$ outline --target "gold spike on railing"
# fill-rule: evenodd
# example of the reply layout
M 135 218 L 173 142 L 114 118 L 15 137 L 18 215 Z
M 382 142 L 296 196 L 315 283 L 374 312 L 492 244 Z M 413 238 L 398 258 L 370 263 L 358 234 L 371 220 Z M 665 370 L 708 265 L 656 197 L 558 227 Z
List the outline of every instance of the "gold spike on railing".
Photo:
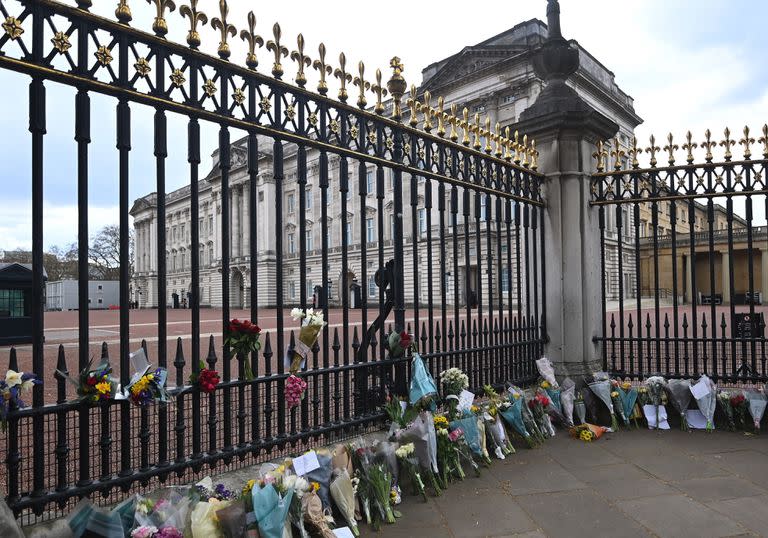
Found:
M 530 151 L 531 157 L 530 168 L 535 171 L 538 167 L 538 159 L 539 153 L 536 149 L 536 144 L 535 140 L 531 140 L 531 146 Z
M 686 143 L 682 144 L 682 149 L 687 152 L 686 160 L 689 165 L 693 164 L 694 160 L 693 149 L 696 149 L 698 147 L 696 143 L 692 141 L 693 134 L 689 130 L 686 134 Z
M 503 154 L 502 147 L 500 126 L 500 122 L 496 122 L 495 127 L 494 133 L 492 138 L 493 138 L 495 145 L 495 149 L 494 154 L 497 158 L 501 158 Z
M 303 68 L 311 66 L 311 61 L 310 57 L 304 54 L 304 49 L 305 43 L 303 35 L 300 32 L 297 37 L 297 50 L 292 51 L 290 57 L 293 61 L 297 62 L 297 72 L 295 80 L 297 85 L 302 88 L 306 85 L 307 79 Z
M 669 132 L 667 139 L 668 143 L 663 149 L 668 152 L 668 162 L 670 166 L 673 166 L 675 162 L 675 158 L 674 153 L 680 147 L 673 143 L 673 134 Z
M 609 154 L 614 158 L 614 169 L 621 170 L 623 166 L 623 158 L 626 154 L 622 148 L 618 137 L 616 137 L 613 144 L 614 148 Z
M 423 122 L 423 129 L 428 133 L 432 130 L 433 126 L 432 121 L 432 117 L 434 110 L 431 106 L 431 94 L 429 91 L 425 91 L 423 95 L 423 103 L 421 106 L 421 111 L 424 117 Z
M 173 12 L 175 10 L 176 6 L 173 0 L 147 0 L 147 3 L 156 5 L 156 14 L 152 28 L 156 35 L 163 38 L 168 32 L 168 26 L 165 17 L 165 11 Z
M 457 114 L 458 112 L 458 108 L 457 104 L 451 104 L 451 111 L 450 115 L 448 119 L 448 124 L 449 122 L 451 128 L 449 137 L 452 141 L 456 142 L 458 139 L 458 133 L 456 127 L 458 120 Z
M 479 113 L 475 113 L 474 118 L 474 123 L 471 129 L 474 135 L 474 141 L 473 145 L 474 149 L 479 150 L 483 147 L 480 141 L 481 131 L 481 122 Z
M 485 120 L 485 145 L 484 149 L 485 153 L 489 154 L 492 152 L 491 141 L 492 134 L 491 129 L 491 121 L 488 115 Z
M 385 110 L 382 99 L 387 93 L 386 89 L 382 85 L 382 75 L 381 70 L 377 68 L 375 76 L 376 80 L 375 84 L 371 86 L 371 90 L 373 91 L 376 96 L 376 104 L 374 107 L 374 112 L 379 115 L 383 114 Z
M 287 48 L 280 43 L 282 35 L 280 24 L 276 23 L 273 26 L 273 39 L 266 42 L 266 46 L 267 50 L 273 52 L 274 56 L 273 66 L 271 72 L 275 78 L 280 79 L 284 72 L 281 62 L 281 57 L 287 57 L 289 52 Z
M 519 142 L 519 132 L 515 129 L 513 142 L 514 156 L 513 160 L 515 164 L 520 164 L 521 160 L 521 146 Z
M 364 109 L 367 104 L 367 100 L 365 96 L 365 93 L 371 86 L 369 82 L 365 81 L 364 76 L 365 67 L 363 62 L 361 60 L 358 64 L 358 76 L 353 79 L 353 84 L 358 87 L 359 91 L 358 99 L 357 104 L 359 108 Z
M 328 91 L 328 84 L 327 86 L 326 76 L 332 74 L 332 67 L 325 62 L 326 50 L 324 43 L 320 43 L 318 49 L 319 55 L 319 59 L 313 62 L 313 68 L 319 71 L 319 75 L 320 77 L 318 83 L 317 90 L 319 94 L 325 96 Z
M 755 139 L 749 136 L 750 130 L 748 126 L 745 126 L 743 131 L 744 137 L 738 143 L 744 147 L 744 160 L 750 160 L 752 155 L 750 146 L 755 143 Z
M 437 133 L 441 138 L 445 136 L 446 132 L 445 127 L 445 120 L 447 115 L 444 111 L 444 97 L 439 95 L 437 108 L 435 112 L 438 122 L 438 126 Z
M 352 76 L 346 70 L 346 55 L 342 52 L 339 56 L 339 68 L 334 69 L 334 76 L 340 80 L 340 85 L 338 93 L 338 99 L 343 102 L 346 102 L 348 98 L 347 83 L 352 81 Z
M 633 136 L 632 145 L 629 150 L 629 155 L 631 158 L 631 166 L 635 169 L 639 169 L 639 162 L 637 157 L 643 150 L 637 146 L 637 138 Z
M 529 166 L 529 156 L 528 139 L 528 135 L 524 135 L 520 146 L 521 148 L 521 152 L 523 156 L 522 166 L 527 167 Z
M 504 158 L 507 161 L 511 161 L 512 157 L 511 148 L 512 141 L 510 139 L 510 132 L 509 127 L 505 127 L 504 130 L 504 145 L 503 143 L 505 149 Z
M 717 147 L 717 142 L 711 140 L 711 132 L 708 128 L 705 131 L 705 141 L 701 143 L 701 147 L 706 150 L 705 159 L 707 163 L 711 163 L 713 159 L 712 148 Z
M 720 142 L 720 146 L 725 148 L 725 152 L 724 157 L 725 161 L 729 161 L 732 159 L 732 155 L 731 148 L 735 145 L 735 141 L 730 138 L 730 133 L 731 135 L 730 129 L 726 126 L 724 133 L 725 139 Z
M 596 159 L 596 166 L 597 172 L 603 172 L 605 169 L 605 161 L 606 151 L 604 148 L 604 143 L 602 140 L 598 140 L 597 145 L 597 150 L 591 156 Z
M 186 40 L 188 45 L 193 49 L 197 49 L 201 44 L 201 38 L 198 29 L 198 24 L 203 25 L 208 24 L 208 18 L 205 13 L 197 9 L 198 0 L 190 0 L 190 5 L 182 5 L 179 9 L 180 16 L 189 18 L 190 22 L 190 26 L 188 31 Z
M 211 26 L 215 29 L 220 31 L 221 39 L 218 48 L 218 54 L 221 58 L 226 60 L 230 57 L 231 53 L 230 47 L 228 43 L 228 36 L 236 37 L 237 31 L 234 25 L 228 23 L 229 8 L 226 0 L 219 0 L 220 18 L 214 17 L 211 21 Z
M 416 127 L 418 124 L 418 120 L 417 115 L 419 104 L 416 98 L 417 94 L 417 88 L 413 83 L 410 88 L 410 96 L 406 102 L 407 106 L 409 107 L 410 111 L 409 125 L 412 127 Z
M 120 23 L 127 24 L 132 20 L 132 15 L 130 7 L 128 5 L 128 0 L 119 0 L 118 5 L 115 11 L 115 15 L 117 19 Z
M 469 135 L 470 130 L 469 115 L 469 111 L 467 107 L 464 107 L 462 113 L 463 118 L 460 123 L 460 127 L 462 128 L 463 132 L 462 141 L 461 143 L 466 146 L 469 146 L 471 142 Z
M 650 135 L 650 146 L 644 150 L 651 155 L 650 164 L 651 167 L 656 167 L 657 164 L 656 153 L 662 150 L 659 146 L 656 145 L 655 135 Z
M 392 116 L 395 121 L 400 121 L 402 117 L 402 108 L 401 99 L 407 88 L 407 84 L 405 80 L 402 76 L 402 71 L 405 69 L 399 57 L 393 57 L 390 62 L 390 66 L 393 70 L 393 74 L 387 83 L 387 88 L 393 100 L 393 112 Z
M 763 137 L 759 138 L 758 142 L 763 144 L 763 157 L 768 160 L 768 124 L 764 124 L 762 129 Z

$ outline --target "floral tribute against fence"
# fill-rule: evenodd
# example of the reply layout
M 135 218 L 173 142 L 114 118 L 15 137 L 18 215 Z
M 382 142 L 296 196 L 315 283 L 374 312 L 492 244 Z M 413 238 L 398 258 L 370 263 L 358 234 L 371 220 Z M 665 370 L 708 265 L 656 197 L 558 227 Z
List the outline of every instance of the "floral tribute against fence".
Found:
M 560 384 L 547 357 L 535 361 L 541 378 L 533 386 L 524 388 L 508 383 L 502 387 L 487 385 L 477 394 L 469 389 L 468 375 L 459 368 L 450 367 L 439 374 L 439 388 L 420 356 L 411 336 L 403 331 L 391 332 L 387 349 L 410 358 L 412 375 L 408 398 L 388 396 L 382 410 L 390 423 L 383 440 L 358 439 L 327 448 L 314 449 L 295 457 L 262 465 L 239 491 L 232 491 L 208 478 L 193 485 L 163 488 L 149 495 L 137 495 L 106 512 L 85 500 L 68 516 L 73 535 L 115 538 L 229 537 L 298 538 L 359 535 L 359 524 L 377 529 L 396 523 L 403 517 L 397 507 L 408 494 L 424 501 L 483 473 L 498 460 L 504 460 L 516 454 L 516 445 L 534 449 L 556 435 L 559 427 L 580 442 L 593 442 L 608 433 L 616 434 L 622 429 L 670 429 L 669 420 L 675 418 L 683 429 L 714 430 L 716 409 L 720 409 L 724 428 L 758 434 L 767 402 L 764 390 L 719 390 L 705 374 L 694 380 L 650 376 L 639 386 L 598 371 L 576 382 L 566 377 Z M 322 319 L 311 320 L 312 311 L 303 313 L 306 345 L 310 344 Z M 11 385 L 22 374 L 8 373 Z M 675 413 L 666 413 L 669 404 Z

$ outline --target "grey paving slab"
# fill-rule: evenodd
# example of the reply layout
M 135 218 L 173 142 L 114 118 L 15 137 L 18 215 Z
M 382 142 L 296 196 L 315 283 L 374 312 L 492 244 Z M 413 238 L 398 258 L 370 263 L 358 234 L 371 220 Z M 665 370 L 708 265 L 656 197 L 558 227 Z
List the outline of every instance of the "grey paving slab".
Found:
M 479 491 L 474 495 L 464 495 L 459 502 L 453 502 L 448 496 L 444 499 L 438 499 L 436 503 L 443 514 L 444 520 L 455 536 L 471 538 L 476 537 L 512 535 L 537 530 L 538 526 L 525 512 L 511 496 L 500 494 L 498 490 L 492 493 Z
M 542 529 L 546 535 L 553 538 L 562 537 L 574 538 L 581 537 L 592 537 L 604 535 L 620 536 L 628 538 L 646 536 L 651 536 L 642 526 L 613 506 L 609 502 L 590 490 L 581 490 L 546 494 L 518 496 L 517 501 Z
M 622 501 L 616 503 L 622 510 L 661 538 L 709 538 L 741 535 L 748 530 L 721 513 L 697 502 L 681 494 L 649 497 L 641 499 Z
M 597 443 L 577 443 L 570 439 L 564 438 L 565 443 L 561 440 L 555 446 L 547 447 L 547 451 L 553 459 L 567 469 L 582 469 L 588 467 L 596 467 L 621 463 L 623 460 L 616 455 L 608 451 Z
M 768 510 L 765 509 L 768 505 L 768 495 L 752 497 L 709 502 L 707 506 L 719 512 L 725 516 L 737 521 L 752 532 L 761 536 L 768 536 Z
M 744 450 L 740 451 L 727 452 L 705 456 L 704 460 L 725 469 L 730 473 L 739 476 L 759 485 L 768 485 L 768 457 L 764 453 L 752 450 Z
M 712 462 L 700 460 L 686 454 L 671 451 L 661 457 L 652 455 L 633 458 L 633 463 L 657 478 L 666 481 L 678 481 L 693 478 L 704 478 L 718 476 L 725 476 L 729 474 L 727 470 Z
M 543 461 L 538 465 L 507 466 L 501 467 L 495 474 L 500 481 L 502 490 L 511 495 L 522 495 L 580 489 L 585 488 L 586 484 L 578 479 L 552 459 L 548 461 Z
M 623 479 L 598 482 L 590 485 L 597 492 L 613 502 L 621 500 L 635 499 L 640 498 L 671 494 L 677 494 L 678 490 L 655 478 L 642 478 L 640 479 L 631 479 L 627 480 Z
M 705 502 L 755 496 L 763 494 L 768 494 L 768 490 L 759 487 L 741 478 L 734 476 L 728 476 L 724 477 L 698 478 L 673 483 L 673 486 L 692 498 L 700 502 Z
M 633 464 L 629 463 L 618 463 L 608 465 L 592 466 L 580 468 L 571 468 L 567 470 L 581 481 L 588 483 L 596 483 L 606 481 L 615 481 L 619 480 L 626 481 L 635 481 L 652 477 L 648 472 Z

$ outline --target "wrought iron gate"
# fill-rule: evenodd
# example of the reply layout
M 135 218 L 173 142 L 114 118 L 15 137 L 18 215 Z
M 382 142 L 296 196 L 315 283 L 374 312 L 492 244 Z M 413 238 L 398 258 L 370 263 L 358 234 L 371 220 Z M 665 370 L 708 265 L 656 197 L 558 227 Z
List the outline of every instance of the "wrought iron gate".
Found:
M 155 0 L 154 36 L 132 27 L 129 2 L 117 1 L 116 21 L 92 14 L 90 0 L 77 0 L 77 9 L 51 0 L 0 0 L 0 68 L 28 75 L 32 153 L 32 237 L 34 297 L 31 369 L 57 388 L 56 403 L 46 401 L 45 387 L 35 387 L 31 408 L 11 413 L 7 433 L 0 436 L 7 458 L 7 498 L 13 510 L 30 521 L 59 514 L 79 497 L 99 493 L 102 502 L 112 502 L 132 488 L 189 480 L 209 466 L 239 467 L 371 426 L 380 418 L 381 388 L 393 378 L 395 391 L 404 392 L 408 363 L 387 358 L 382 343 L 388 327 L 411 329 L 434 375 L 452 365 L 467 370 L 473 387 L 531 379 L 545 340 L 543 206 L 534 143 L 458 110 L 415 89 L 403 104 L 407 87 L 400 59 L 392 58 L 392 74 L 384 84 L 380 70 L 368 82 L 362 62 L 350 73 L 343 53 L 333 70 L 323 45 L 312 62 L 300 34 L 290 58 L 296 84 L 284 81 L 288 52 L 276 23 L 266 44 L 269 60 L 255 55 L 265 40 L 257 34 L 254 14 L 239 35 L 249 47 L 244 68 L 231 61 L 229 40 L 237 35 L 223 0 L 210 24 L 218 34 L 218 58 L 198 51 L 207 17 L 193 0 L 178 10 L 188 23 L 187 47 L 165 39 L 174 2 Z M 76 402 L 63 377 L 53 377 L 54 370 L 77 372 L 89 362 L 88 259 L 88 193 L 95 183 L 88 167 L 93 93 L 115 98 L 119 163 L 120 284 L 119 345 L 115 370 L 124 386 L 129 378 L 130 331 L 129 197 L 132 107 L 147 106 L 154 110 L 154 154 L 156 162 L 157 230 L 158 349 L 147 348 L 153 364 L 169 367 L 177 388 L 174 404 L 137 409 L 122 400 L 92 408 Z M 219 126 L 217 179 L 220 183 L 222 332 L 230 320 L 232 129 L 246 132 L 249 235 L 275 234 L 274 262 L 269 266 L 259 258 L 255 238 L 249 246 L 250 316 L 257 323 L 265 308 L 259 305 L 258 287 L 274 285 L 276 326 L 266 332 L 262 353 L 236 358 L 210 335 L 206 363 L 222 370 L 222 383 L 208 396 L 186 385 L 205 354 L 200 325 L 199 193 L 202 121 Z M 77 364 L 70 364 L 62 346 L 56 363 L 46 358 L 42 306 L 45 171 L 42 158 L 46 139 L 46 85 L 51 81 L 75 88 L 79 259 L 79 340 Z M 303 374 L 310 387 L 300 407 L 288 410 L 282 396 L 286 377 L 282 358 L 295 339 L 282 308 L 309 305 L 308 292 L 303 284 L 296 302 L 286 297 L 285 190 L 284 153 L 288 146 L 296 152 L 299 207 L 304 208 L 309 184 L 320 190 L 320 269 L 323 284 L 329 281 L 328 205 L 338 196 L 341 207 L 341 318 L 331 327 L 326 327 Z M 182 342 L 168 350 L 166 235 L 166 160 L 170 150 L 167 113 L 186 116 L 190 203 L 191 355 L 185 357 Z M 259 148 L 271 148 L 274 220 L 270 230 L 258 229 Z M 356 256 L 365 291 L 358 320 L 347 295 L 350 256 Z M 308 219 L 299 211 L 299 282 L 306 282 L 311 245 L 304 241 Z M 360 241 L 348 236 L 348 203 L 356 180 L 360 202 Z M 366 238 L 366 203 L 376 203 L 375 233 Z M 385 234 L 385 199 L 392 195 L 392 237 Z M 373 297 L 368 292 L 369 260 L 380 269 Z M 18 369 L 23 350 L 11 350 L 10 367 Z M 256 70 L 260 60 L 271 65 L 272 78 Z M 307 88 L 310 65 L 318 81 L 314 92 Z M 250 360 L 255 380 L 244 379 L 245 360 Z M 338 178 L 330 175 L 330 158 L 338 159 Z M 337 100 L 329 97 L 331 80 L 337 80 Z M 317 168 L 316 178 L 308 170 L 310 160 Z M 356 107 L 347 102 L 355 92 Z

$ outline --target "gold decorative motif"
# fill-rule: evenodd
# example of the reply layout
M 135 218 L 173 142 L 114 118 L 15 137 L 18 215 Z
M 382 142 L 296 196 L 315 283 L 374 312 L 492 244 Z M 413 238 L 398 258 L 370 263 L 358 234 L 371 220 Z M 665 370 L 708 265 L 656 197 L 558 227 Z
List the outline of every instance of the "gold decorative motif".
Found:
M 318 93 L 324 96 L 328 93 L 328 86 L 326 80 L 326 76 L 332 74 L 332 67 L 325 62 L 326 50 L 324 43 L 320 43 L 318 50 L 319 52 L 319 59 L 313 62 L 313 68 L 319 71 L 320 77 L 317 88 Z
M 385 145 L 388 150 L 392 151 L 394 147 L 394 141 L 392 137 L 390 136 L 386 138 Z
M 419 148 L 417 154 L 420 160 L 424 161 L 426 156 L 426 152 L 425 152 L 424 148 Z
M 214 17 L 211 21 L 211 26 L 220 32 L 220 42 L 217 50 L 219 57 L 227 61 L 231 55 L 231 50 L 228 41 L 229 36 L 234 37 L 237 35 L 237 31 L 234 25 L 228 23 L 229 8 L 226 0 L 219 0 L 220 17 Z
M 685 178 L 682 178 L 678 179 L 678 188 L 684 188 L 685 186 Z
M 190 5 L 183 5 L 178 9 L 182 17 L 186 17 L 190 19 L 190 27 L 188 31 L 186 39 L 188 44 L 191 48 L 196 49 L 201 45 L 201 38 L 198 29 L 198 24 L 203 25 L 208 24 L 208 18 L 206 14 L 197 9 L 198 0 L 190 0 Z
M 482 146 L 480 140 L 481 131 L 480 114 L 475 112 L 474 119 L 474 124 L 471 128 L 474 135 L 474 141 L 473 146 L 475 150 L 480 150 Z
M 371 86 L 369 82 L 365 81 L 364 76 L 365 67 L 363 62 L 361 60 L 358 64 L 358 76 L 353 79 L 353 84 L 358 87 L 359 91 L 358 99 L 357 104 L 359 108 L 363 109 L 367 106 L 367 101 L 365 95 L 366 90 L 370 89 Z
M 632 192 L 632 182 L 629 180 L 624 180 L 623 183 L 623 190 L 626 191 Z
M 264 46 L 264 42 L 263 38 L 255 33 L 256 21 L 256 17 L 253 11 L 250 11 L 247 16 L 249 30 L 242 30 L 239 37 L 248 44 L 248 52 L 246 58 L 246 65 L 251 69 L 255 69 L 258 65 L 258 59 L 255 52 L 256 48 Z
M 179 69 L 175 69 L 170 76 L 171 81 L 175 87 L 181 87 L 186 81 L 183 72 Z
M 60 54 L 64 54 L 71 48 L 71 44 L 69 40 L 69 36 L 63 32 L 56 32 L 53 38 L 50 39 L 54 47 Z
M 346 72 L 346 55 L 342 52 L 339 56 L 339 68 L 335 69 L 334 76 L 340 80 L 340 87 L 338 93 L 338 99 L 343 102 L 347 102 L 348 94 L 346 87 L 347 83 L 352 81 L 352 76 Z
M 94 55 L 98 61 L 102 66 L 106 66 L 112 62 L 113 58 L 109 49 L 105 46 L 100 46 L 94 54 Z
M 393 100 L 393 112 L 392 116 L 394 120 L 399 122 L 402 116 L 401 99 L 408 85 L 402 75 L 402 71 L 404 71 L 404 66 L 401 61 L 400 58 L 395 56 L 390 61 L 390 66 L 394 72 L 387 84 L 387 88 Z
M 717 146 L 717 142 L 711 141 L 711 133 L 709 129 L 706 129 L 705 134 L 705 141 L 701 143 L 701 148 L 706 149 L 705 159 L 707 163 L 711 163 L 713 159 L 712 148 Z
M 735 145 L 735 141 L 730 138 L 730 130 L 726 126 L 724 133 L 725 139 L 718 144 L 722 147 L 725 147 L 725 152 L 724 157 L 725 161 L 729 161 L 732 159 L 732 155 L 731 148 Z
M 511 145 L 511 141 L 509 137 L 510 135 L 510 131 L 509 127 L 504 127 L 504 134 L 503 145 L 505 150 L 504 153 L 504 158 L 507 162 L 512 160 Z
M 340 125 L 338 121 L 333 119 L 330 123 L 329 127 L 331 132 L 338 134 L 338 133 L 340 129 Z
M 763 157 L 768 160 L 768 124 L 765 124 L 762 129 L 762 137 L 758 139 L 758 142 L 763 144 Z
M 484 133 L 485 139 L 485 145 L 484 149 L 485 153 L 489 154 L 492 152 L 491 139 L 492 134 L 491 131 L 491 122 L 490 117 L 486 117 L 485 124 L 485 129 Z
M 422 113 L 424 117 L 423 122 L 423 128 L 426 132 L 430 132 L 433 127 L 432 121 L 432 117 L 435 111 L 431 106 L 431 94 L 429 91 L 425 91 L 423 95 L 423 99 L 424 101 L 420 108 Z
M 371 145 L 375 145 L 377 141 L 377 133 L 374 131 L 369 131 L 367 138 L 369 142 Z
M 681 146 L 683 150 L 687 151 L 687 155 L 686 160 L 689 165 L 693 164 L 694 158 L 692 151 L 693 149 L 697 148 L 697 144 L 692 141 L 692 134 L 689 130 L 686 135 L 686 143 Z
M 300 32 L 297 37 L 297 50 L 291 52 L 290 58 L 298 63 L 297 74 L 295 80 L 297 85 L 303 88 L 305 86 L 307 79 L 304 70 L 305 67 L 310 67 L 312 62 L 310 58 L 304 54 L 304 49 L 305 43 L 303 35 Z
M 668 152 L 668 162 L 670 166 L 673 166 L 675 162 L 674 151 L 679 150 L 679 146 L 673 143 L 673 134 L 669 132 L 667 139 L 668 143 L 663 149 Z
M 451 104 L 451 113 L 448 118 L 448 122 L 451 128 L 450 133 L 450 139 L 455 143 L 458 139 L 458 134 L 456 129 L 457 121 L 458 121 L 457 116 L 457 104 Z
M 410 126 L 415 128 L 418 124 L 418 119 L 417 114 L 419 106 L 417 99 L 417 90 L 416 86 L 412 83 L 410 90 L 410 97 L 407 101 L 407 105 L 410 107 L 409 122 Z
M 521 160 L 521 151 L 522 147 L 519 143 L 519 133 L 516 129 L 514 133 L 513 143 L 513 147 L 515 152 L 513 160 L 514 164 L 520 164 Z
M 152 28 L 156 35 L 163 38 L 168 32 L 168 26 L 165 17 L 166 8 L 170 12 L 172 12 L 177 8 L 173 0 L 147 0 L 147 3 L 153 4 L 154 3 L 156 7 L 156 14 Z
M 147 77 L 151 71 L 151 65 L 145 57 L 140 57 L 134 65 L 135 70 L 137 74 L 142 77 Z
M 356 140 L 359 134 L 359 130 L 356 126 L 352 126 L 350 130 L 350 138 L 354 140 L 355 138 Z
M 21 25 L 21 21 L 14 17 L 10 16 L 5 19 L 2 25 L 3 28 L 11 40 L 15 40 L 19 38 L 25 31 Z
M 467 107 L 463 107 L 462 114 L 463 119 L 461 120 L 460 127 L 462 128 L 463 134 L 461 143 L 466 146 L 469 146 L 471 141 L 469 135 L 470 130 L 469 115 L 469 111 Z
M 656 153 L 662 150 L 660 147 L 656 146 L 655 136 L 651 134 L 650 139 L 650 147 L 646 148 L 645 152 L 651 154 L 650 165 L 652 167 L 656 167 L 657 164 Z
M 716 185 L 721 186 L 725 185 L 724 184 L 724 178 L 722 175 L 718 175 L 716 178 Z
M 411 151 L 411 146 L 410 144 L 406 142 L 403 147 L 404 154 L 406 154 L 410 155 Z
M 377 69 L 375 79 L 376 77 L 376 83 L 370 87 L 371 89 L 377 97 L 376 104 L 374 107 L 374 112 L 379 115 L 384 114 L 385 108 L 382 102 L 382 97 L 386 95 L 387 91 L 382 85 L 382 74 L 380 69 Z
M 749 136 L 750 130 L 748 126 L 745 126 L 743 132 L 744 136 L 739 142 L 740 145 L 744 146 L 744 160 L 750 160 L 752 155 L 750 145 L 755 143 L 755 139 Z
M 521 150 L 523 157 L 522 166 L 527 167 L 529 166 L 528 136 L 524 134 L 521 146 Z
M 295 118 L 296 114 L 296 110 L 294 104 L 291 104 L 287 106 L 285 111 L 285 115 L 288 119 L 292 121 Z
M 453 165 L 453 159 L 450 155 L 446 157 L 446 167 L 450 169 Z
M 437 108 L 435 112 L 435 115 L 438 121 L 437 135 L 443 138 L 446 133 L 445 126 L 445 122 L 447 115 L 444 111 L 444 100 L 443 96 L 439 96 Z
M 495 131 L 492 137 L 495 144 L 495 149 L 494 154 L 497 158 L 501 158 L 503 154 L 500 129 L 500 124 L 498 121 L 495 125 Z
M 530 168 L 535 171 L 538 167 L 538 162 L 537 162 L 539 154 L 538 150 L 536 150 L 536 144 L 535 140 L 531 140 L 531 144 L 530 153 L 531 157 Z
M 637 147 L 637 138 L 633 137 L 632 141 L 632 145 L 629 151 L 629 155 L 631 158 L 631 164 L 634 170 L 639 168 L 639 162 L 637 158 L 638 154 L 642 153 L 642 149 Z
M 312 112 L 309 116 L 307 122 L 313 127 L 317 126 L 319 119 L 316 113 Z
M 214 82 L 210 79 L 208 79 L 203 85 L 202 87 L 204 91 L 204 92 L 208 97 L 212 97 L 216 94 L 217 90 L 217 88 Z
M 650 184 L 648 180 L 644 177 L 643 178 L 640 182 L 640 191 L 642 194 L 642 191 L 646 191 L 650 192 Z
M 281 62 L 281 57 L 288 57 L 288 49 L 279 42 L 282 36 L 281 28 L 277 22 L 273 26 L 273 39 L 266 42 L 266 50 L 273 52 L 274 56 L 273 66 L 271 72 L 275 78 L 280 79 L 284 72 Z
M 233 101 L 239 106 L 243 104 L 246 100 L 246 96 L 242 89 L 238 88 L 236 88 L 232 96 Z
M 607 156 L 607 152 L 604 148 L 604 143 L 601 139 L 597 143 L 597 150 L 591 156 L 596 159 L 596 166 L 597 172 L 603 172 L 605 168 L 605 157 Z
M 127 24 L 132 20 L 132 14 L 129 6 L 127 0 L 119 0 L 118 5 L 114 14 L 120 23 Z
M 268 97 L 263 97 L 259 103 L 259 106 L 261 110 L 265 113 L 269 113 L 271 109 L 271 103 Z
M 476 172 L 476 166 L 474 162 L 473 161 L 470 165 L 470 174 L 474 175 Z

